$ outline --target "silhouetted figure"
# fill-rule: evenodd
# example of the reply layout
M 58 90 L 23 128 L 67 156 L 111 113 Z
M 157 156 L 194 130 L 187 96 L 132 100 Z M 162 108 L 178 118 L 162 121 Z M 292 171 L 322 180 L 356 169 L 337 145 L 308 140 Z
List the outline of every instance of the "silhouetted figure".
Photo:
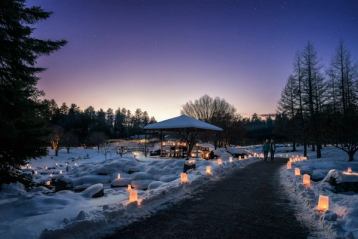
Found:
M 268 155 L 270 148 L 270 144 L 268 139 L 266 139 L 263 145 L 264 161 L 267 161 L 268 159 Z
M 274 140 L 271 139 L 270 146 L 270 158 L 272 162 L 274 159 L 275 149 L 276 151 Z

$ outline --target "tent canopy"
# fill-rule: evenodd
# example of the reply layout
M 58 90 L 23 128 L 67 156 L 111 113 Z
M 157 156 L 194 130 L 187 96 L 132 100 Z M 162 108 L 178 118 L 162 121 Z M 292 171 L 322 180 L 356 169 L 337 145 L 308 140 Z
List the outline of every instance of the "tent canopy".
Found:
M 223 131 L 223 129 L 214 125 L 193 118 L 185 115 L 181 115 L 181 116 L 176 117 L 162 121 L 152 124 L 150 124 L 144 127 L 145 130 L 167 130 L 186 129 L 198 129 L 202 130 L 219 131 Z

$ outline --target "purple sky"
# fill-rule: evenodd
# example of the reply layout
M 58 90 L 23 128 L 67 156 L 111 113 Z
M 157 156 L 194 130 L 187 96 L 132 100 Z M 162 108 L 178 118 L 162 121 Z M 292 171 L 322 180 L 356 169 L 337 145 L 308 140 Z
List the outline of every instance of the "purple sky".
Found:
M 69 41 L 68 45 L 51 56 L 41 58 L 39 64 L 49 69 L 41 75 L 40 88 L 44 90 L 47 98 L 53 98 L 59 103 L 75 103 L 84 108 L 91 105 L 98 109 L 125 107 L 134 110 L 139 107 L 160 120 L 179 115 L 181 106 L 189 100 L 193 100 L 205 94 L 222 97 L 234 105 L 240 114 L 265 113 L 275 112 L 277 102 L 286 80 L 292 69 L 292 63 L 295 52 L 303 48 L 308 40 L 312 41 L 318 52 L 322 64 L 329 62 L 339 41 L 343 39 L 351 50 L 354 59 L 358 58 L 358 1 L 263 1 L 208 1 L 165 0 L 161 1 L 137 0 L 33 0 L 28 3 L 39 5 L 54 12 L 51 18 L 39 24 L 35 35 L 44 38 L 63 38 Z

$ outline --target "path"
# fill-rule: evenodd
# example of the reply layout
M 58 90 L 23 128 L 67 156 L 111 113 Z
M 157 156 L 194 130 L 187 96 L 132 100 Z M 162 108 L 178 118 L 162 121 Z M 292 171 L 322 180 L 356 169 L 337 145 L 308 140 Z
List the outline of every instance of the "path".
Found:
M 205 185 L 201 190 L 197 192 L 194 198 L 185 200 L 178 204 L 168 209 L 162 211 L 140 222 L 134 223 L 110 236 L 106 239 L 126 239 L 169 238 L 173 239 L 180 238 L 188 239 L 201 238 L 207 239 L 212 238 L 236 238 L 240 239 L 253 238 L 307 238 L 308 234 L 308 230 L 297 221 L 282 188 L 280 188 L 279 177 L 279 169 L 285 161 L 284 159 L 278 159 L 274 163 L 268 162 L 261 162 L 250 165 L 244 169 L 240 169 L 236 171 L 231 175 L 222 180 Z

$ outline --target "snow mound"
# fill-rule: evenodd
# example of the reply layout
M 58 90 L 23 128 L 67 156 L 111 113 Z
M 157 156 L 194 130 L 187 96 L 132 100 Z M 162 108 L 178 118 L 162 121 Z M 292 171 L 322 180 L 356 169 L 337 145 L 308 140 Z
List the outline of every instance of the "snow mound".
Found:
M 82 194 L 84 197 L 93 198 L 100 197 L 104 195 L 104 188 L 103 184 L 99 183 L 97 184 L 95 184 L 89 187 L 82 192 Z

